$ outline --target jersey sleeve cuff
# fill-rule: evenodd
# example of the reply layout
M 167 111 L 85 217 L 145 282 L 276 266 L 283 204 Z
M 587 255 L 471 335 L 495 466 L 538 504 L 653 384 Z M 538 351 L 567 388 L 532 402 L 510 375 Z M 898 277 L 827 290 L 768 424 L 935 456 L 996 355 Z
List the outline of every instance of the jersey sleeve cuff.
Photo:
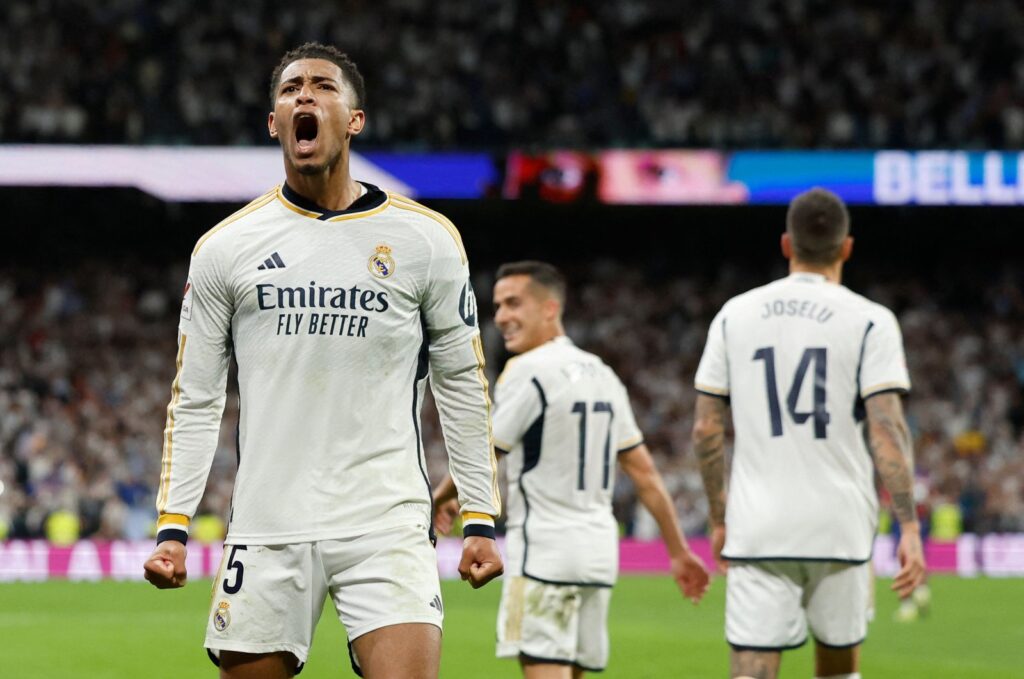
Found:
M 463 537 L 483 537 L 495 539 L 494 518 L 490 515 L 477 512 L 462 512 L 463 526 Z
M 637 438 L 631 439 L 623 442 L 618 445 L 616 450 L 617 454 L 622 454 L 630 451 L 645 443 L 643 436 Z
M 157 524 L 157 545 L 168 540 L 175 540 L 187 545 L 189 532 L 190 520 L 187 516 L 178 514 L 162 514 L 159 518 Z
M 904 382 L 889 382 L 876 385 L 863 389 L 860 397 L 865 400 L 878 394 L 894 392 L 902 394 L 908 394 L 910 390 L 910 385 Z
M 730 392 L 728 388 L 722 388 L 700 383 L 695 383 L 695 391 L 704 395 L 729 400 L 730 396 Z
M 504 453 L 511 451 L 514 447 L 514 446 L 504 442 L 496 437 L 493 437 L 493 443 L 494 447 Z

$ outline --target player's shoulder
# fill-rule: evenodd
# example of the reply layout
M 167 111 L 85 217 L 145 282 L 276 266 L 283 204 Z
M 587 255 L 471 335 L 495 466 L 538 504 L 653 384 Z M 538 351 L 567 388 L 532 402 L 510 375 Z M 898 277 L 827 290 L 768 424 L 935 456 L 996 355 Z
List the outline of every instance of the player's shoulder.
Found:
M 582 369 L 592 376 L 598 376 L 603 380 L 621 385 L 621 380 L 612 368 L 606 363 L 602 357 L 578 346 L 568 337 L 564 336 L 545 344 L 546 350 L 538 356 L 538 360 L 543 362 L 542 367 L 548 368 L 548 374 L 560 374 L 564 372 L 571 374 L 575 371 Z
M 516 390 L 535 381 L 540 384 L 547 372 L 548 365 L 544 359 L 543 353 L 538 353 L 538 348 L 519 354 L 508 359 L 502 371 L 496 381 L 496 389 L 503 390 L 511 389 Z
M 393 192 L 388 192 L 389 203 L 388 207 L 392 214 L 421 230 L 427 238 L 434 242 L 440 241 L 445 244 L 454 244 L 464 263 L 467 258 L 461 235 L 453 222 L 441 213 L 399 193 Z
M 499 386 L 512 382 L 519 378 L 523 373 L 523 355 L 516 355 L 507 360 L 501 372 L 496 379 L 496 385 Z
M 279 187 L 276 186 L 221 221 L 201 236 L 197 241 L 192 252 L 193 257 L 197 256 L 201 251 L 211 252 L 226 245 L 249 224 L 255 223 L 261 219 L 268 208 L 276 203 Z
M 534 348 L 512 357 L 506 363 L 502 377 L 517 378 L 534 375 L 551 362 L 551 351 L 554 347 L 550 341 Z
M 523 379 L 539 378 L 543 376 L 559 363 L 564 362 L 566 355 L 567 345 L 572 346 L 570 342 L 565 342 L 563 338 L 556 338 L 508 359 L 502 372 L 498 377 L 497 384 L 501 384 Z
M 586 350 L 578 346 L 566 338 L 564 342 L 560 343 L 558 348 L 561 354 L 560 358 L 563 360 L 593 365 L 598 368 L 610 374 L 614 375 L 614 371 L 607 364 L 602 357 L 592 352 Z
M 872 323 L 881 323 L 894 324 L 898 326 L 898 321 L 894 312 L 890 309 L 882 304 L 871 299 L 844 286 L 837 286 L 840 290 L 845 302 Z

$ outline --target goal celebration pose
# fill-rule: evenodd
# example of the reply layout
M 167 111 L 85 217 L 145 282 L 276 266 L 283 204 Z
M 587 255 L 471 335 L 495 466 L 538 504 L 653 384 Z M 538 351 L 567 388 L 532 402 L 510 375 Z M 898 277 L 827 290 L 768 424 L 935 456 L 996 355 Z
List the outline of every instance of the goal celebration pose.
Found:
M 428 374 L 440 413 L 466 527 L 461 571 L 475 588 L 501 574 L 502 564 L 494 542 L 493 518 L 500 512 L 483 357 L 466 255 L 458 231 L 445 217 L 407 199 L 354 180 L 349 173 L 349 145 L 365 123 L 363 80 L 354 63 L 333 47 L 310 43 L 286 54 L 272 76 L 269 133 L 281 143 L 287 180 L 207 232 L 194 247 L 180 320 L 177 370 L 167 415 L 160 486 L 158 546 L 146 564 L 146 577 L 159 588 L 184 586 L 187 528 L 201 498 L 217 444 L 230 358 L 237 360 L 240 401 L 238 464 L 223 560 L 215 580 L 205 643 L 224 677 L 289 677 L 302 668 L 326 597 L 330 597 L 348 633 L 353 666 L 366 677 L 437 677 L 443 612 L 431 524 L 431 490 L 426 474 L 418 419 Z

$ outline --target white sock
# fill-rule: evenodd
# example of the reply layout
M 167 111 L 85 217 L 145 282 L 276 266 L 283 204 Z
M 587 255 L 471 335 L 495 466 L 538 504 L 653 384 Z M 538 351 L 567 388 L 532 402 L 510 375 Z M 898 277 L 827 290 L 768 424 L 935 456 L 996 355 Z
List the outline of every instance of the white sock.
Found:
M 822 677 L 815 677 L 815 679 L 862 679 L 859 671 L 854 673 L 850 673 L 834 675 L 830 675 Z

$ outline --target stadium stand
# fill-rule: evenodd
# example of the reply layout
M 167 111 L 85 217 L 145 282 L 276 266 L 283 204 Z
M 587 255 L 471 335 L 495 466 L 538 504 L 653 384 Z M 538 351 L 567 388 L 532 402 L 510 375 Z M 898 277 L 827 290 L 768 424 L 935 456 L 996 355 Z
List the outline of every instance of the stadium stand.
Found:
M 600 3 L 571 0 L 432 2 L 425 0 L 329 3 L 300 0 L 290 3 L 181 0 L 153 4 L 137 0 L 11 0 L 0 7 L 0 140 L 29 142 L 188 144 L 266 144 L 267 74 L 285 50 L 307 40 L 331 41 L 349 50 L 367 77 L 370 117 L 360 148 L 505 148 L 516 145 L 575 147 L 616 145 L 728 147 L 1021 148 L 1024 137 L 1024 8 L 1011 0 L 856 2 L 852 0 L 767 0 L 715 2 L 640 0 Z
M 1024 8 L 1010 0 L 899 3 L 810 0 L 695 1 L 625 0 L 613 3 L 549 0 L 433 3 L 422 0 L 257 2 L 16 0 L 0 4 L 0 141 L 183 145 L 264 144 L 268 74 L 283 51 L 306 40 L 325 40 L 348 48 L 366 76 L 370 117 L 357 148 L 430 149 L 645 146 L 737 148 L 1021 148 L 1024 138 Z M 150 532 L 162 427 L 173 367 L 174 326 L 185 263 L 153 265 L 133 254 L 31 267 L 17 256 L 49 257 L 51 243 L 39 240 L 14 253 L 15 262 L 0 269 L 0 538 L 44 536 L 49 518 L 66 533 L 72 516 L 81 536 L 142 537 Z M 916 441 L 922 511 L 956 509 L 958 530 L 981 533 L 1024 530 L 1024 304 L 1020 276 L 936 278 L 915 265 L 854 287 L 900 312 L 915 390 L 908 409 Z M 676 499 L 687 533 L 702 532 L 705 518 L 700 478 L 688 447 L 693 394 L 689 387 L 711 314 L 727 297 L 767 278 L 765 272 L 727 267 L 710 274 L 674 269 L 654 281 L 619 259 L 572 264 L 568 332 L 584 347 L 606 357 L 628 383 L 638 416 Z M 236 403 L 231 399 L 203 512 L 223 516 L 229 501 L 235 458 Z M 65 250 L 96 256 L 98 232 L 107 243 L 123 241 L 129 232 L 119 220 L 92 218 L 88 228 L 59 231 Z M 163 207 L 164 239 L 218 221 L 229 209 L 185 210 Z M 545 252 L 521 255 L 594 258 L 559 225 L 545 235 Z M 650 530 L 626 482 L 617 489 L 616 508 L 628 533 Z M 440 434 L 428 408 L 425 426 L 432 476 L 441 477 L 445 462 Z M 13 224 L 39 210 L 12 190 L 4 199 Z M 138 208 L 137 201 L 98 192 L 79 202 L 98 215 L 107 201 Z M 502 363 L 494 328 L 484 328 L 492 369 Z M 491 262 L 476 266 L 478 291 L 489 290 L 486 269 L 506 253 L 490 253 Z M 172 257 L 187 252 L 187 245 L 159 242 Z M 630 257 L 641 256 L 648 244 L 629 243 Z M 728 261 L 720 242 L 708 261 Z

